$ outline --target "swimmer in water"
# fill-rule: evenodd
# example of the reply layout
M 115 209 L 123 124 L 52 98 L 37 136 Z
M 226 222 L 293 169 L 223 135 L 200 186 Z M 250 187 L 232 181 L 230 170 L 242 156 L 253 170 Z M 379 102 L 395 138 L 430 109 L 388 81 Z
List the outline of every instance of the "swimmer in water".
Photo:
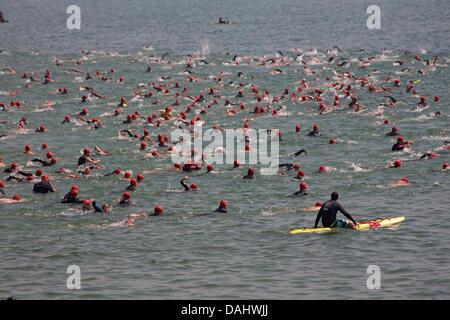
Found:
M 247 175 L 242 178 L 244 179 L 253 179 L 254 177 L 254 170 L 253 168 L 249 168 L 248 170 L 248 174 Z
M 33 187 L 33 192 L 37 193 L 41 193 L 56 192 L 56 190 L 50 181 L 48 177 L 49 176 L 42 176 L 41 178 L 41 182 L 35 183 Z
M 131 179 L 130 181 L 130 185 L 124 190 L 128 191 L 135 191 L 137 188 L 137 181 L 136 179 Z
M 188 180 L 189 178 L 190 177 L 186 176 L 180 181 L 180 183 L 183 187 L 186 192 L 189 191 L 191 191 L 197 189 L 197 185 L 195 184 L 191 184 L 190 186 L 185 183 L 185 180 Z
M 108 204 L 105 203 L 100 206 L 96 203 L 96 199 L 91 199 L 92 207 L 94 208 L 95 212 L 106 213 L 108 213 L 109 209 L 109 208 Z
M 12 199 L 6 198 L 2 198 L 0 199 L 0 203 L 13 203 L 20 202 L 24 201 L 19 197 L 21 196 L 16 195 L 11 198 Z
M 307 196 L 309 195 L 307 191 L 307 184 L 305 182 L 301 182 L 299 186 L 300 186 L 300 190 L 292 194 L 292 196 Z
M 403 178 L 399 180 L 397 180 L 394 184 L 394 186 L 398 186 L 407 185 L 409 184 L 409 180 L 407 178 Z
M 120 227 L 125 226 L 130 226 L 134 225 L 135 220 L 133 219 L 137 218 L 141 218 L 146 219 L 148 215 L 144 214 L 132 214 L 128 216 L 127 217 L 127 218 L 121 221 L 105 225 L 100 226 L 100 228 Z
M 105 176 L 119 175 L 121 172 L 121 170 L 119 169 L 115 169 L 115 170 L 111 172 L 104 175 Z
M 3 181 L 0 181 L 0 195 L 1 193 L 4 197 L 6 194 L 5 190 L 4 192 L 5 185 Z
M 76 203 L 80 204 L 83 203 L 83 199 L 82 201 L 79 197 L 78 187 L 73 185 L 69 193 L 67 193 L 61 201 L 61 203 Z
M 404 138 L 400 136 L 397 140 L 397 143 L 392 146 L 392 151 L 401 151 L 405 149 L 403 148 L 407 148 L 410 149 L 411 145 L 414 142 L 412 141 L 404 141 Z
M 56 164 L 56 158 L 52 157 L 51 159 L 50 157 L 50 161 L 44 160 L 37 158 L 30 161 L 34 162 L 38 162 L 42 164 L 44 166 L 52 166 Z
M 78 162 L 78 166 L 86 164 L 87 162 L 95 164 L 99 163 L 102 160 L 95 160 L 90 157 L 90 149 L 86 148 L 83 151 L 83 156 L 79 157 Z
M 164 212 L 162 207 L 160 206 L 156 206 L 154 209 L 154 213 L 152 214 L 149 215 L 151 216 L 162 216 Z
M 399 160 L 395 160 L 397 161 L 390 162 L 389 165 L 390 168 L 401 168 L 403 164 L 403 162 Z
M 331 200 L 326 201 L 322 206 L 319 211 L 317 215 L 315 223 L 314 228 L 317 228 L 320 219 L 322 218 L 322 223 L 323 227 L 336 227 L 356 229 L 359 227 L 356 222 L 352 217 L 342 206 L 338 201 L 339 195 L 336 191 L 331 194 Z M 343 215 L 349 219 L 349 220 L 336 219 L 336 215 L 339 210 Z
M 308 136 L 312 137 L 316 137 L 321 136 L 320 132 L 319 131 L 319 127 L 318 125 L 314 125 L 313 129 L 314 130 L 310 132 L 309 131 Z
M 123 192 L 122 199 L 118 202 L 115 204 L 118 206 L 128 206 L 132 204 L 132 202 L 130 200 L 131 196 L 130 193 L 126 192 L 124 194 Z
M 429 153 L 425 153 L 419 158 L 422 159 L 431 159 L 437 157 L 441 156 L 439 154 Z
M 386 136 L 397 136 L 401 134 L 398 133 L 398 129 L 395 125 L 394 128 L 393 126 L 391 132 L 387 133 L 386 132 Z
M 226 200 L 221 200 L 220 203 L 219 207 L 213 212 L 226 213 L 227 213 L 227 204 Z
M 322 206 L 322 202 L 318 201 L 320 202 L 315 202 L 317 203 L 313 206 L 308 207 L 302 210 L 307 211 L 315 211 L 320 210 L 320 209 Z

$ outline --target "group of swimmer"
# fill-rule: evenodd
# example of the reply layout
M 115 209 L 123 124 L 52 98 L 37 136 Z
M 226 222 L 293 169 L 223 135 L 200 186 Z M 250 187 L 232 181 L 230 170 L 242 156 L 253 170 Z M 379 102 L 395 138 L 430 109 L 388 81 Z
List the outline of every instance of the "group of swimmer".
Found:
M 299 105 L 312 102 L 318 104 L 317 113 L 324 114 L 340 109 L 348 109 L 360 112 L 369 108 L 359 102 L 354 86 L 359 83 L 361 88 L 372 94 L 378 94 L 389 99 L 390 103 L 382 103 L 377 106 L 394 108 L 399 101 L 391 93 L 402 89 L 400 80 L 392 77 L 385 80 L 386 85 L 378 88 L 372 83 L 371 75 L 357 76 L 347 71 L 333 69 L 337 82 L 325 77 L 326 85 L 342 95 L 336 94 L 332 105 L 327 106 L 324 101 L 325 88 L 314 88 L 304 79 L 296 85 L 298 90 L 287 89 L 272 97 L 268 89 L 264 93 L 253 84 L 245 84 L 238 80 L 224 83 L 225 72 L 205 79 L 214 82 L 215 87 L 207 88 L 197 96 L 190 95 L 187 85 L 183 87 L 178 81 L 170 85 L 165 83 L 172 77 L 162 75 L 160 83 L 140 84 L 131 101 L 122 96 L 113 117 L 124 117 L 124 110 L 133 102 L 152 98 L 152 105 L 167 104 L 171 98 L 174 103 L 146 117 L 141 115 L 139 111 L 126 115 L 118 134 L 140 142 L 139 150 L 145 153 L 145 159 L 150 159 L 174 152 L 183 140 L 171 142 L 168 137 L 161 134 L 150 136 L 150 130 L 144 129 L 142 137 L 129 125 L 144 122 L 146 126 L 157 129 L 167 123 L 173 123 L 180 127 L 195 131 L 195 123 L 205 121 L 208 109 L 215 105 L 220 105 L 223 98 L 219 92 L 230 85 L 248 88 L 246 93 L 242 88 L 238 91 L 234 102 L 226 98 L 223 106 L 230 117 L 247 110 L 252 116 L 269 115 L 276 117 L 286 110 L 286 106 L 281 105 L 282 101 L 290 101 Z M 52 152 L 46 152 L 45 158 L 36 157 L 26 163 L 43 166 L 34 173 L 24 170 L 17 162 L 6 166 L 0 156 L 0 166 L 6 167 L 2 172 L 9 175 L 5 180 L 26 183 L 41 179 L 33 184 L 32 192 L 45 194 L 57 192 L 48 174 L 44 173 L 43 169 L 48 171 L 57 165 L 58 161 Z M 113 203 L 98 204 L 95 198 L 81 199 L 77 185 L 73 185 L 60 202 L 79 205 L 84 212 L 109 213 L 112 207 L 118 208 L 133 205 L 130 192 L 135 191 L 144 178 L 144 174 L 138 174 L 134 179 L 128 171 L 122 175 L 130 183 L 123 192 L 121 199 Z M 319 202 L 306 210 L 319 210 L 314 227 L 318 226 L 320 218 L 324 227 L 339 227 L 355 229 L 359 226 L 351 215 L 337 201 L 340 195 L 336 192 L 332 192 L 330 200 L 323 203 Z M 276 72 L 268 72 L 273 75 L 279 74 L 280 66 L 289 66 L 296 62 L 302 67 L 305 74 L 317 82 L 317 74 L 305 60 L 305 53 L 296 48 L 299 53 L 294 59 L 290 59 L 280 51 L 275 58 L 256 58 L 235 56 L 228 63 L 232 65 L 238 65 L 246 60 L 255 62 L 261 66 L 271 64 Z M 94 170 L 106 169 L 99 158 L 92 157 L 90 148 L 84 148 L 77 162 L 78 170 L 75 174 L 65 168 L 51 171 L 52 176 L 62 176 L 66 179 L 89 178 Z M 88 103 L 92 101 L 108 98 L 100 94 L 91 86 L 84 86 L 79 89 L 85 92 L 80 99 L 80 104 L 84 107 L 74 117 L 96 132 L 100 132 L 104 124 L 96 117 L 89 119 Z M 279 169 L 298 172 L 294 178 L 299 184 L 299 190 L 292 194 L 293 198 L 309 196 L 304 170 L 300 170 L 299 164 L 281 163 Z M 200 161 L 189 161 L 185 163 L 174 163 L 171 169 L 175 171 L 191 172 L 206 168 L 206 174 L 213 172 L 214 167 L 207 163 L 207 155 L 203 154 Z M 126 219 L 103 227 L 133 225 L 137 218 L 145 219 L 149 216 L 164 216 L 164 209 L 158 205 L 151 214 L 135 213 L 128 215 Z M 392 153 L 411 148 L 414 142 L 403 138 L 400 134 L 397 126 L 393 126 L 387 137 L 396 137 L 397 141 L 392 147 Z M 185 73 L 189 82 L 200 81 L 194 72 L 198 58 L 188 55 Z M 84 81 L 111 81 L 115 69 L 109 71 L 97 72 L 95 76 L 87 71 Z M 266 102 L 266 107 L 256 106 L 253 111 L 248 109 L 243 102 L 237 101 L 249 94 L 261 105 Z M 326 63 L 331 67 L 335 62 L 339 68 L 348 65 L 350 60 L 337 57 L 334 52 Z M 19 101 L 11 101 L 8 108 L 4 103 L 0 103 L 1 110 L 6 112 L 17 109 L 23 110 L 26 106 Z M 195 191 L 199 188 L 196 183 L 187 184 L 189 177 L 185 176 L 179 181 L 185 192 Z M 404 87 L 404 94 L 417 95 L 417 83 L 412 80 Z M 201 216 L 217 213 L 227 213 L 227 200 L 221 200 L 217 209 L 210 213 L 196 215 Z M 249 138 L 245 132 L 253 118 L 245 118 L 243 139 L 246 143 L 245 151 L 250 151 Z M 426 61 L 416 56 L 415 60 L 429 66 L 430 72 L 436 67 L 439 57 Z M 28 130 L 29 120 L 24 115 L 16 124 L 18 130 Z M 317 123 L 306 136 L 313 138 L 322 137 Z M 0 203 L 10 203 L 22 201 L 20 195 L 15 195 L 11 198 L 0 198 Z M 44 75 L 43 87 L 55 81 L 49 69 Z M 255 179 L 255 169 L 250 167 L 242 178 L 248 180 Z M 424 153 L 420 159 L 429 159 L 440 156 L 436 150 Z M 174 64 L 170 60 L 166 60 L 168 52 L 161 57 L 154 59 L 155 63 Z M 95 151 L 101 156 L 113 156 L 113 152 L 95 147 Z M 424 108 L 430 106 L 423 95 L 417 103 L 417 108 Z M 369 66 L 374 57 L 369 57 L 364 59 L 360 58 L 363 70 Z M 392 168 L 400 168 L 405 161 L 395 160 L 388 165 Z M 119 168 L 102 175 L 106 177 L 123 174 Z M 4 181 L 0 181 L 0 195 L 5 197 L 7 190 Z M 184 111 L 180 109 L 182 99 L 193 101 Z M 68 115 L 58 124 L 67 126 L 74 120 Z M 39 81 L 25 72 L 21 78 L 28 82 Z M 289 156 L 293 157 L 310 154 L 303 148 Z M 40 134 L 47 132 L 46 126 L 40 126 L 33 132 Z M 408 184 L 408 178 L 403 178 L 395 182 L 396 186 Z M 30 145 L 26 145 L 24 155 L 34 155 Z M 54 94 L 68 94 L 67 88 L 59 88 Z M 320 166 L 316 173 L 327 173 L 326 166 Z M 235 170 L 241 166 L 236 159 L 230 170 Z M 337 219 L 337 212 L 341 212 L 348 220 Z M 190 121 L 187 117 L 195 110 L 200 110 Z M 282 134 L 279 130 L 276 138 L 283 142 Z M 238 72 L 237 79 L 246 77 L 243 72 Z M 301 127 L 297 125 L 293 134 L 301 132 Z M 125 78 L 121 77 L 115 83 L 123 83 Z M 449 149 L 445 141 L 443 154 Z M 311 57 L 311 62 L 321 62 L 316 58 Z M 329 144 L 336 144 L 336 139 L 330 139 Z M 56 60 L 57 66 L 67 63 Z M 450 165 L 444 162 L 443 169 L 447 169 Z M 45 151 L 48 146 L 44 143 L 41 149 Z M 150 86 L 154 91 L 141 89 Z M 150 65 L 145 72 L 153 72 Z M 82 73 L 77 69 L 70 69 L 76 73 Z M 215 125 L 214 130 L 224 130 Z M 83 52 L 84 56 L 89 56 L 89 52 Z M 435 96 L 435 102 L 439 102 L 439 97 Z M 179 90 L 173 95 L 171 90 Z M 376 116 L 383 115 L 381 110 Z M 202 64 L 208 64 L 202 58 Z M 50 102 L 44 106 L 50 108 Z M 134 62 L 141 62 L 137 57 Z

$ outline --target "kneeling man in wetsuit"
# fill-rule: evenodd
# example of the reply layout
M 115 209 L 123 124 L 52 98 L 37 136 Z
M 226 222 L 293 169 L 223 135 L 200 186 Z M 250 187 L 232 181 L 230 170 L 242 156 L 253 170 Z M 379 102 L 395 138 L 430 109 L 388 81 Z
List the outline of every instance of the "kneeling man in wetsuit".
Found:
M 359 228 L 357 224 L 350 214 L 345 210 L 339 202 L 337 202 L 339 195 L 336 191 L 331 194 L 331 200 L 326 201 L 322 206 L 319 211 L 315 223 L 314 228 L 317 228 L 320 218 L 322 218 L 322 223 L 324 227 L 338 227 L 355 229 Z M 350 220 L 336 219 L 337 211 L 340 211 L 345 216 Z

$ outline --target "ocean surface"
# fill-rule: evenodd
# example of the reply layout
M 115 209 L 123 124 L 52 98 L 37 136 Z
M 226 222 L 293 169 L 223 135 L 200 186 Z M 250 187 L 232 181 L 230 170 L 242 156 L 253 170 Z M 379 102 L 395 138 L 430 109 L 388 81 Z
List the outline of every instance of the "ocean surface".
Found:
M 442 164 L 450 160 L 444 141 L 450 141 L 449 40 L 450 3 L 446 1 L 180 1 L 17 1 L 1 2 L 0 7 L 9 23 L 0 24 L 0 103 L 5 103 L 9 111 L 0 113 L 0 147 L 0 155 L 7 166 L 16 161 L 23 170 L 33 172 L 42 166 L 27 162 L 51 151 L 58 160 L 54 167 L 42 167 L 58 192 L 43 195 L 31 192 L 33 183 L 6 181 L 9 175 L 1 167 L 0 180 L 5 182 L 6 198 L 17 194 L 26 201 L 0 205 L 0 298 L 42 299 L 450 299 L 449 170 L 442 170 Z M 117 134 L 119 129 L 135 129 L 140 136 L 146 128 L 154 140 L 159 133 L 169 136 L 177 126 L 174 121 L 162 121 L 161 127 L 152 127 L 143 119 L 124 125 L 126 115 L 139 111 L 144 118 L 169 105 L 177 115 L 193 101 L 182 96 L 180 106 L 171 106 L 185 86 L 193 96 L 206 95 L 205 107 L 213 101 L 204 88 L 219 88 L 222 98 L 202 115 L 196 106 L 188 116 L 188 120 L 200 115 L 204 121 L 203 128 L 242 128 L 247 117 L 252 129 L 281 129 L 280 162 L 298 163 L 304 172 L 310 196 L 302 198 L 287 197 L 298 190 L 295 171 L 272 175 L 261 175 L 262 164 L 252 165 L 257 173 L 254 180 L 243 180 L 249 164 L 230 171 L 231 164 L 217 164 L 211 174 L 176 172 L 168 154 L 148 159 L 138 150 L 141 141 Z M 340 108 L 321 115 L 315 102 L 300 104 L 285 98 L 271 105 L 287 107 L 278 116 L 250 114 L 255 106 L 266 106 L 268 102 L 258 102 L 251 92 L 251 83 L 262 91 L 270 90 L 270 98 L 296 89 L 303 78 L 311 87 L 324 89 L 324 102 L 331 107 L 337 91 L 327 83 L 341 81 L 339 70 L 349 71 L 356 76 L 370 76 L 373 85 L 393 88 L 387 93 L 400 101 L 393 107 L 380 108 L 378 104 L 391 102 L 381 93 L 371 93 L 352 77 L 353 90 L 366 109 L 356 113 L 342 97 Z M 303 210 L 319 201 L 327 201 L 332 191 L 339 191 L 341 204 L 358 220 L 405 216 L 405 221 L 394 227 L 318 234 L 290 235 L 291 229 L 313 226 L 317 212 Z M 80 189 L 80 198 L 115 204 L 129 183 L 117 176 L 102 176 L 117 168 L 146 176 L 131 195 L 134 206 L 114 209 L 108 215 L 82 211 L 79 206 L 58 203 L 75 183 Z M 74 179 L 53 172 L 62 167 L 77 172 L 77 160 L 87 146 L 95 159 L 101 159 L 105 169 L 93 171 L 90 177 Z M 132 213 L 151 213 L 157 204 L 164 208 L 165 216 L 137 220 L 134 226 L 104 228 L 100 227 L 122 220 Z M 390 152 L 396 139 L 385 135 L 395 125 L 406 140 L 413 140 L 412 151 Z M 81 8 L 81 30 L 66 29 L 66 8 L 74 3 Z M 375 3 L 381 10 L 381 30 L 368 30 L 366 8 Z M 79 265 L 81 272 L 81 290 L 66 288 L 69 265 Z M 381 268 L 381 289 L 367 288 L 369 265 Z M 104 127 L 96 130 L 75 117 L 84 106 L 89 110 L 89 119 L 98 118 Z M 104 98 L 81 103 L 82 86 L 92 86 Z M 226 115 L 225 99 L 244 103 L 247 109 L 232 116 Z M 228 214 L 194 217 L 215 210 L 222 198 L 228 201 Z M 151 86 L 137 87 L 152 82 L 172 85 L 169 95 L 160 95 Z M 194 57 L 197 82 L 190 82 L 186 66 L 190 55 Z M 186 174 L 199 190 L 185 193 L 179 181 Z M 274 58 L 290 60 L 290 65 L 260 65 L 260 61 Z M 113 116 L 121 97 L 126 97 L 128 104 L 121 116 Z M 327 61 L 332 55 L 350 60 L 344 67 Z M 18 130 L 16 123 L 26 115 L 30 131 Z M 438 66 L 430 67 L 413 57 L 430 60 L 439 55 Z M 318 123 L 322 137 L 312 138 L 306 134 Z M 417 81 L 416 95 L 404 91 L 410 80 Z M 154 98 L 138 98 L 134 91 L 154 91 Z M 399 159 L 405 162 L 401 169 L 388 168 L 389 162 Z M 432 151 L 441 155 L 432 159 L 419 159 L 423 153 Z M 408 186 L 394 187 L 394 182 L 405 177 L 410 181 Z M 422 95 L 426 97 L 429 107 L 415 108 Z M 42 85 L 47 68 L 55 82 Z M 93 151 L 95 146 L 112 152 L 102 157 Z M 304 148 L 309 152 L 292 159 L 288 155 Z M 25 71 L 40 81 L 34 82 L 20 78 Z M 219 17 L 233 21 L 231 25 L 215 25 Z M 10 100 L 21 101 L 23 108 L 9 108 Z M 102 82 L 95 72 L 99 71 L 113 80 Z M 328 173 L 314 174 L 320 166 L 327 166 Z M 27 143 L 36 154 L 23 155 Z M 68 88 L 68 95 L 56 94 L 57 88 Z M 60 124 L 67 114 L 76 122 Z M 49 111 L 41 105 L 50 100 L 54 103 Z M 49 129 L 46 133 L 33 132 L 42 125 Z M 366 69 L 361 66 L 366 58 L 373 57 Z M 393 86 L 394 77 L 402 82 L 399 88 Z M 222 73 L 223 85 L 213 81 Z M 236 54 L 242 62 L 236 65 L 232 59 Z M 274 68 L 284 71 L 280 74 L 269 74 Z M 85 80 L 86 71 L 91 73 L 94 79 Z M 241 88 L 245 97 L 235 98 Z M 48 144 L 49 150 L 41 150 L 42 143 Z M 172 87 L 177 80 L 181 89 Z M 394 61 L 406 61 L 402 67 Z M 18 71 L 14 75 L 4 68 Z M 331 137 L 338 143 L 329 145 Z M 145 72 L 150 64 L 153 72 Z

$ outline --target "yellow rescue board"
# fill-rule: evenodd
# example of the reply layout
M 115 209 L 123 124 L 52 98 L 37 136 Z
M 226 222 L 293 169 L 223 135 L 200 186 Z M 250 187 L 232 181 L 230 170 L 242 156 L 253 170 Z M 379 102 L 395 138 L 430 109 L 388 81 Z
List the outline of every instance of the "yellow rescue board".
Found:
M 394 218 L 380 219 L 368 221 L 358 222 L 359 230 L 364 230 L 375 227 L 384 227 L 389 226 L 400 223 L 405 220 L 405 217 L 396 217 Z M 290 231 L 291 234 L 306 233 L 327 232 L 332 231 L 336 231 L 345 228 L 335 227 L 332 228 L 328 227 L 323 227 L 321 228 L 305 228 L 297 229 Z

